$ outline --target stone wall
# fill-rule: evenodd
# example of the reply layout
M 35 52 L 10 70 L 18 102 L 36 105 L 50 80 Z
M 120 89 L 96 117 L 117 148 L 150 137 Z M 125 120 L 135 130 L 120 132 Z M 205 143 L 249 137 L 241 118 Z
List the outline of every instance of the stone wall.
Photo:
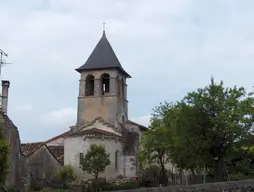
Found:
M 21 178 L 25 175 L 24 169 L 25 171 L 25 164 L 21 162 L 26 160 L 24 156 L 21 152 L 20 145 L 20 140 L 19 133 L 17 128 L 9 118 L 9 117 L 5 115 L 4 116 L 2 112 L 0 114 L 0 118 L 5 121 L 4 122 L 4 132 L 7 142 L 10 146 L 10 153 L 9 157 L 10 165 L 9 170 L 6 181 L 6 185 L 8 186 L 21 188 L 24 184 L 21 182 Z
M 174 187 L 170 186 L 166 187 L 148 188 L 144 188 L 128 190 L 121 190 L 118 192 L 148 192 L 146 191 L 153 192 L 254 192 L 254 180 L 245 180 L 241 181 L 236 181 L 220 183 L 212 183 L 195 185 L 183 186 L 176 186 Z
M 51 179 L 54 179 L 59 168 L 63 166 L 54 158 L 54 157 L 49 150 L 46 145 L 44 145 L 38 149 L 32 154 L 27 157 L 26 163 L 26 167 L 31 177 L 32 182 L 33 181 L 40 180 L 45 180 L 49 182 L 53 180 Z
M 97 117 L 101 117 L 106 121 L 113 124 L 117 121 L 121 122 L 124 120 L 128 119 L 128 112 L 127 89 L 126 80 L 124 76 L 119 73 L 119 71 L 115 69 L 106 69 L 104 70 L 95 70 L 87 72 L 82 72 L 80 81 L 78 102 L 77 125 L 81 127 L 87 123 L 93 121 Z M 110 74 L 110 92 L 102 95 L 101 88 L 101 75 L 105 73 Z M 87 75 L 94 75 L 94 96 L 85 96 L 86 79 Z M 124 82 L 124 98 L 121 94 L 121 85 L 122 87 L 121 78 Z

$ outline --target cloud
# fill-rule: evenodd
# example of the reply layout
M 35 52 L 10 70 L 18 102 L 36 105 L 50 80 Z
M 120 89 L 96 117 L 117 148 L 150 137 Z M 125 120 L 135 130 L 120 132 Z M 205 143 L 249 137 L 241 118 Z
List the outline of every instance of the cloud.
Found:
M 62 128 L 66 128 L 71 126 L 75 124 L 76 117 L 77 113 L 76 109 L 69 107 L 67 108 L 65 108 L 53 111 L 48 113 L 42 117 L 42 120 L 48 124 L 53 125 L 57 128 L 57 127 Z
M 165 100 L 169 102 L 179 100 L 188 92 L 207 85 L 212 74 L 216 80 L 224 80 L 226 85 L 242 85 L 251 89 L 254 67 L 253 63 L 254 33 L 254 26 L 249 24 L 254 22 L 253 0 L 247 0 L 242 3 L 237 0 L 216 0 L 212 1 L 188 0 L 141 0 L 137 1 L 131 0 L 96 0 L 92 1 L 74 0 L 64 0 L 60 1 L 48 0 L 30 0 L 18 1 L 11 0 L 0 3 L 0 21 L 2 29 L 0 33 L 1 41 L 1 49 L 8 53 L 7 62 L 13 63 L 3 68 L 1 77 L 11 81 L 8 113 L 19 129 L 22 140 L 30 141 L 48 138 L 66 129 L 76 121 L 76 110 L 80 76 L 74 69 L 80 66 L 84 63 L 102 35 L 102 20 L 106 21 L 106 34 L 116 54 L 124 68 L 133 78 L 128 80 L 128 104 L 129 116 L 142 119 L 137 121 L 142 124 L 148 122 L 144 116 L 151 113 L 152 108 Z M 33 107 L 32 113 L 26 114 L 17 109 L 25 103 L 29 103 Z

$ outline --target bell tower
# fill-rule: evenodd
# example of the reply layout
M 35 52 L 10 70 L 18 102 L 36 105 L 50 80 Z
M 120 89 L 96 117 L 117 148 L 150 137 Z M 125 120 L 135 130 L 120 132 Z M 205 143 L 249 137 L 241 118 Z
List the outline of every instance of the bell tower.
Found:
M 128 118 L 128 111 L 127 88 L 126 80 L 131 77 L 123 68 L 120 63 L 111 46 L 106 36 L 105 30 L 103 30 L 103 34 L 101 38 L 88 58 L 84 65 L 75 70 L 80 73 L 79 94 L 78 99 L 77 126 L 82 126 L 90 122 L 99 117 L 108 123 L 115 124 L 115 122 L 119 122 L 124 123 Z

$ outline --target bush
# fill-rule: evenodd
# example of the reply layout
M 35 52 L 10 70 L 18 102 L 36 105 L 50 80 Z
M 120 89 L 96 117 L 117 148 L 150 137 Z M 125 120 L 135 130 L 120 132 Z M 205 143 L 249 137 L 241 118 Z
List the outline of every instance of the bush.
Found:
M 101 190 L 103 191 L 107 191 L 122 190 L 135 189 L 139 188 L 139 183 L 137 182 L 127 182 L 125 183 L 121 183 L 117 184 L 119 183 L 106 184 L 102 186 L 101 185 Z
M 55 189 L 51 188 L 44 188 L 39 191 L 36 192 L 69 192 L 69 190 L 67 189 L 63 189 L 53 188 Z
M 61 181 L 63 188 L 67 188 L 67 184 L 75 179 L 74 177 L 74 173 L 73 168 L 69 165 L 65 165 L 67 166 L 64 166 L 58 170 L 58 173 L 57 171 L 56 175 Z
M 7 191 L 10 192 L 18 192 L 18 190 L 19 192 L 18 187 L 14 186 L 9 186 L 8 188 L 7 186 Z

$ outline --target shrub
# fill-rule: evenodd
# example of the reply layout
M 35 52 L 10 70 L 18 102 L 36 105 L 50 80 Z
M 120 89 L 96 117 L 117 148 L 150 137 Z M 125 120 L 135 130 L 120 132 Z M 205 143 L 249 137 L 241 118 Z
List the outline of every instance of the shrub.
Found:
M 73 168 L 69 165 L 65 165 L 67 166 L 64 166 L 57 171 L 56 175 L 61 181 L 63 188 L 67 188 L 67 184 L 75 179 L 74 177 L 74 173 Z
M 122 190 L 135 189 L 139 188 L 139 183 L 137 182 L 128 182 L 124 183 L 120 183 L 118 184 L 119 183 L 106 184 L 101 187 L 102 192 L 103 191 L 107 191 Z
M 49 188 L 45 188 L 39 191 L 40 192 L 69 192 L 69 190 L 67 189 L 55 189 Z

